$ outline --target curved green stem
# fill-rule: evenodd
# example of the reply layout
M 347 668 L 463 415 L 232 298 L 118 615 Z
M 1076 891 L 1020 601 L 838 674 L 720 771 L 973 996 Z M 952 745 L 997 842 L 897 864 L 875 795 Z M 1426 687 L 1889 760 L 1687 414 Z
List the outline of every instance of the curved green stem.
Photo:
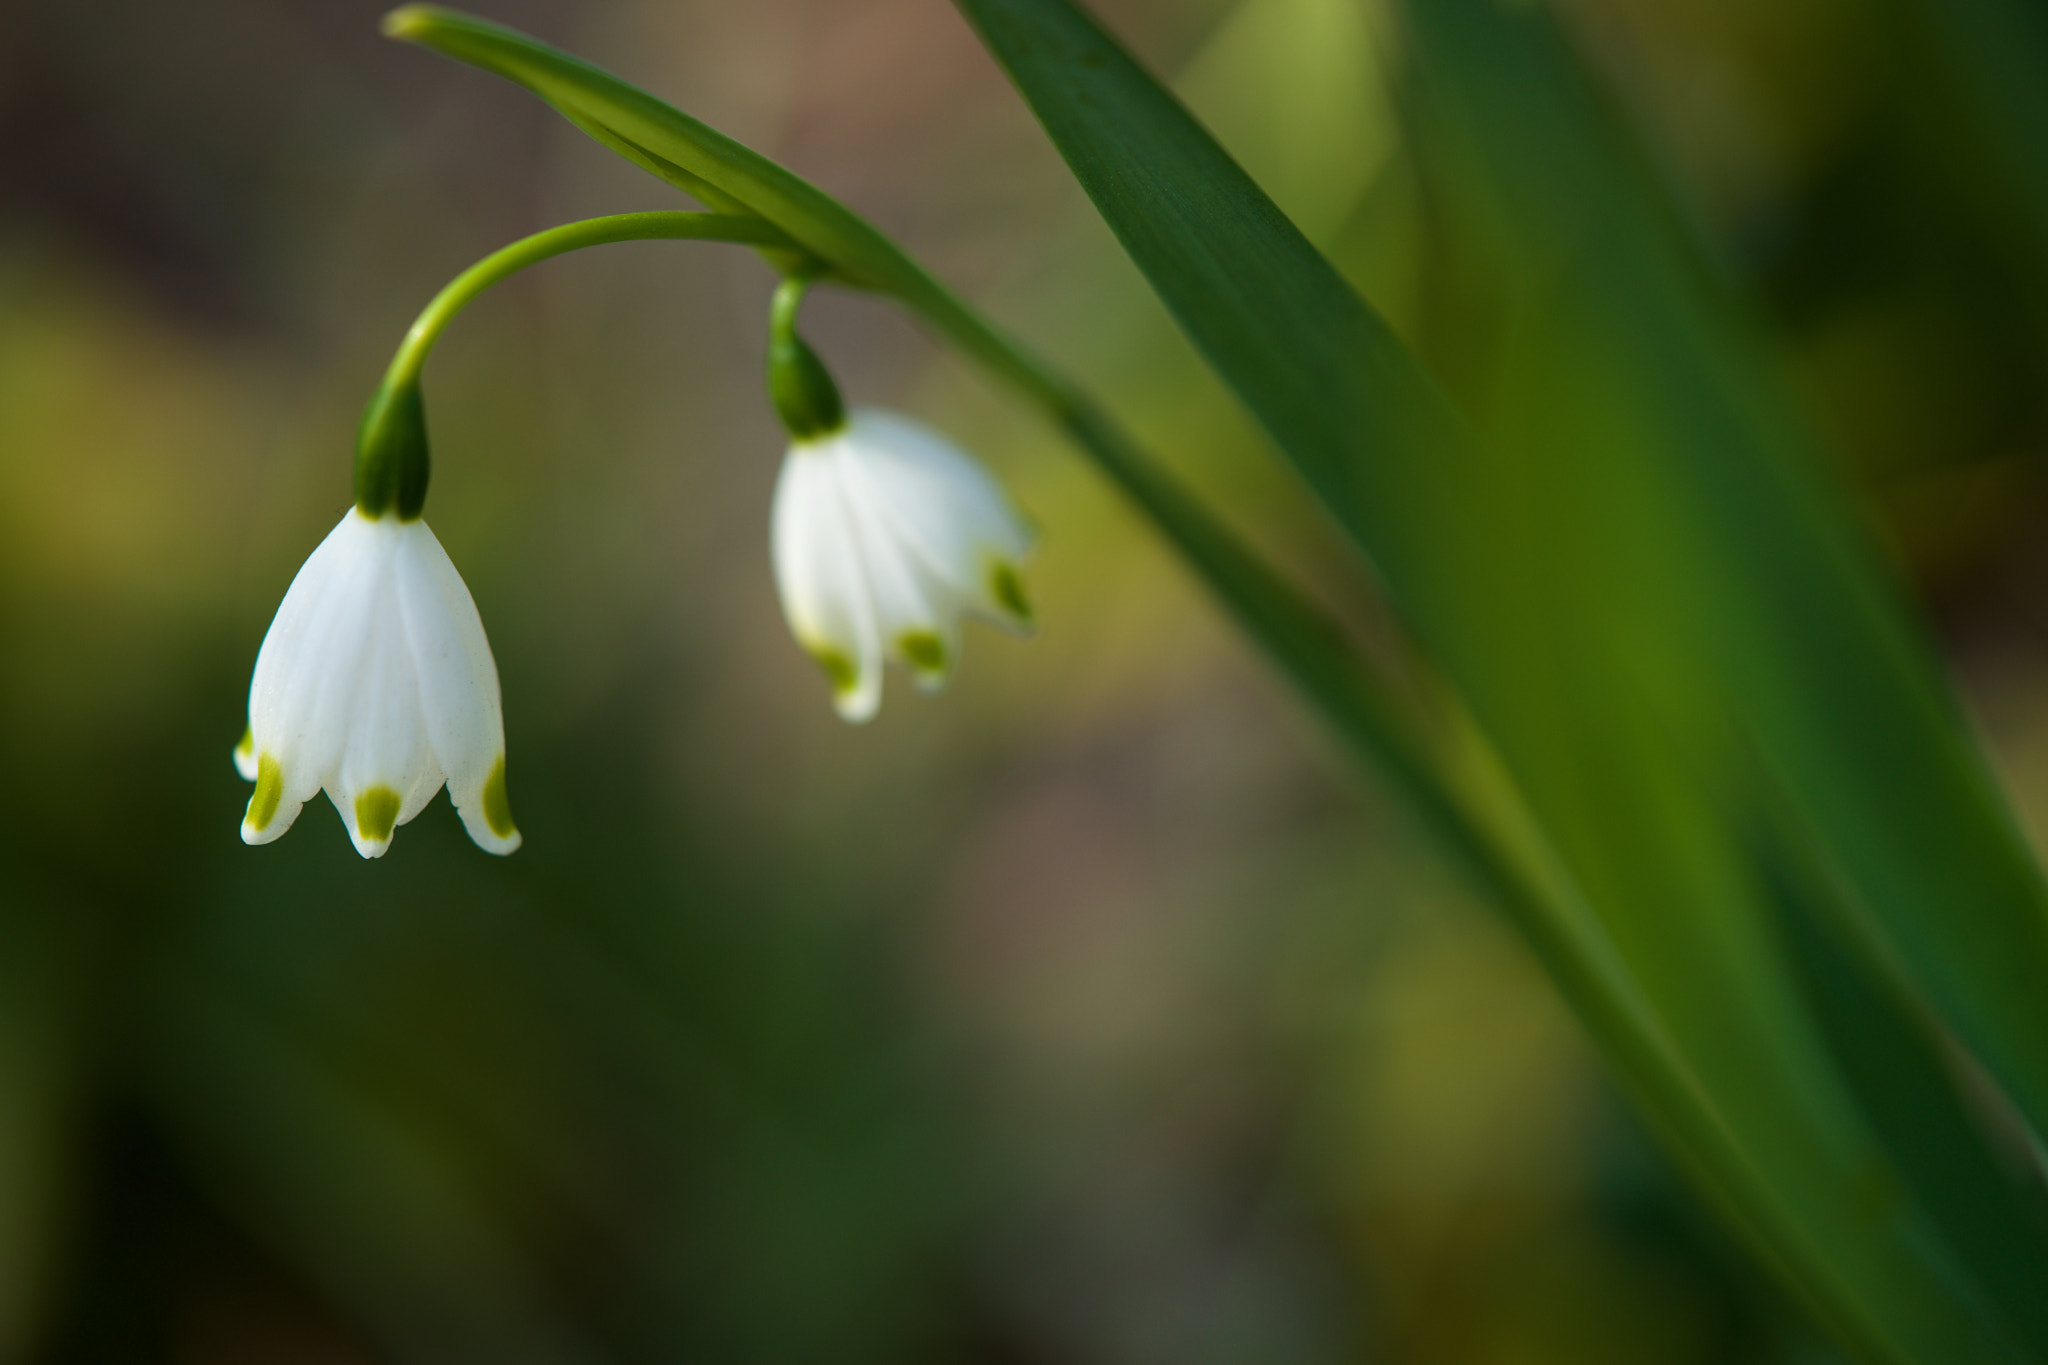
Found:
M 655 211 L 605 216 L 562 225 L 519 240 L 482 259 L 447 284 L 424 309 L 408 331 L 386 375 L 386 385 L 415 382 L 433 345 L 456 315 L 489 287 L 545 259 L 588 247 L 637 240 L 705 240 L 795 250 L 796 244 L 784 233 L 762 219 L 734 214 L 675 211 Z
M 391 513 L 406 521 L 420 517 L 429 480 L 430 460 L 420 383 L 424 362 L 444 330 L 465 307 L 490 286 L 542 260 L 587 247 L 637 240 L 709 240 L 748 245 L 778 253 L 802 254 L 802 248 L 786 234 L 759 217 L 696 212 L 656 211 L 606 216 L 563 225 L 526 237 L 486 257 L 460 274 L 436 295 L 410 327 L 366 410 L 358 439 L 354 477 L 356 507 L 372 518 Z

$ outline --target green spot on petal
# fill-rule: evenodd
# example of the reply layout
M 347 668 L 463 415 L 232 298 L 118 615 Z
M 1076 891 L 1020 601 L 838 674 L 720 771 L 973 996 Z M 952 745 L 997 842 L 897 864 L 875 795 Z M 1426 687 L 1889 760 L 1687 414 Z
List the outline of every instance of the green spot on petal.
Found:
M 259 833 L 265 829 L 274 817 L 281 802 L 282 790 L 282 775 L 280 766 L 274 757 L 265 754 L 259 759 L 256 786 L 245 813 L 245 822 L 250 829 Z
M 385 786 L 373 786 L 362 791 L 356 798 L 354 804 L 357 830 L 365 841 L 381 843 L 390 840 L 401 806 L 401 799 L 398 793 Z
M 491 831 L 501 839 L 512 838 L 517 832 L 511 813 L 507 791 L 505 758 L 500 754 L 483 788 L 481 802 L 483 818 Z
M 989 574 L 989 590 L 995 601 L 1015 618 L 1028 624 L 1033 620 L 1033 615 L 1020 578 L 1015 568 L 1008 563 L 998 562 L 992 565 Z
M 825 673 L 830 681 L 835 692 L 844 693 L 852 691 L 858 683 L 858 669 L 854 662 L 843 653 L 828 645 L 807 646 L 809 653 Z
M 927 631 L 909 631 L 898 637 L 897 648 L 902 657 L 914 668 L 927 673 L 942 673 L 946 668 L 947 660 L 944 642 L 937 634 Z
M 244 757 L 251 755 L 254 749 L 253 729 L 246 727 L 244 734 L 235 747 L 234 754 Z

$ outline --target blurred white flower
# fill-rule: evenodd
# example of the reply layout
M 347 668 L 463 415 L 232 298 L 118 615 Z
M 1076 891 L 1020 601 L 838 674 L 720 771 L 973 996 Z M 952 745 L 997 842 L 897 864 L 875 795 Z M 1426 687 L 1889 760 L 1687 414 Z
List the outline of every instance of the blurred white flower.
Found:
M 290 586 L 259 651 L 251 687 L 248 732 L 235 751 L 236 767 L 255 787 L 240 831 L 248 844 L 266 843 L 288 830 L 306 800 L 325 787 L 364 858 L 383 855 L 397 826 L 410 821 L 444 783 L 474 842 L 492 853 L 509 854 L 521 844 L 506 797 L 501 701 L 496 668 L 473 600 L 442 547 L 423 521 L 369 516 L 353 507 L 310 556 Z
M 1031 548 L 1031 528 L 984 468 L 935 431 L 898 414 L 857 409 L 835 430 L 791 445 L 775 491 L 771 540 L 776 581 L 790 627 L 799 644 L 819 662 L 832 682 L 837 713 L 850 722 L 866 721 L 879 706 L 884 655 L 905 664 L 926 691 L 942 687 L 958 652 L 958 617 L 970 610 L 1022 632 L 1033 625 L 1017 568 Z

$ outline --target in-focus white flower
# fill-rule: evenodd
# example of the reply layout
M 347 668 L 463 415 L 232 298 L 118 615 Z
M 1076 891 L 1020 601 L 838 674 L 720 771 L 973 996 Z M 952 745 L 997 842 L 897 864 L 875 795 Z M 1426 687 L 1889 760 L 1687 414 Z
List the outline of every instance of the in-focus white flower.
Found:
M 1031 548 L 1032 531 L 998 484 L 979 464 L 932 429 L 898 414 L 857 409 L 835 430 L 792 444 L 775 491 L 771 537 L 775 576 L 787 619 L 799 644 L 819 662 L 832 682 L 836 709 L 846 721 L 866 721 L 880 705 L 882 661 L 888 656 L 907 666 L 925 691 L 943 687 L 958 652 L 958 618 L 969 610 L 1024 633 L 1033 625 L 1018 570 Z
M 500 691 L 496 669 L 474 602 L 444 550 L 423 521 L 390 514 L 374 518 L 353 507 L 306 561 L 288 590 L 259 651 L 251 687 L 248 732 L 235 751 L 236 767 L 255 787 L 240 831 L 248 844 L 266 843 L 288 830 L 305 802 L 325 787 L 364 858 L 382 856 L 397 826 L 412 820 L 444 783 L 473 840 L 491 853 L 508 854 L 521 844 L 507 801 Z

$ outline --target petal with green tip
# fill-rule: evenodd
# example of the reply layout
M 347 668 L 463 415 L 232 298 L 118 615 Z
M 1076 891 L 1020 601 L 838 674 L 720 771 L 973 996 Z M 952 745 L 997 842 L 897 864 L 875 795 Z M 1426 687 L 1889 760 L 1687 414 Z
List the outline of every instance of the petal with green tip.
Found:
M 289 589 L 259 652 L 251 686 L 248 732 L 235 751 L 237 768 L 258 784 L 241 831 L 250 843 L 268 842 L 288 830 L 305 801 L 325 788 L 362 856 L 381 857 L 398 827 L 412 820 L 445 783 L 475 842 L 496 853 L 519 846 L 503 804 L 503 737 L 496 671 L 472 599 L 425 522 L 368 516 L 352 509 L 307 560 Z M 488 816 L 488 785 L 495 780 L 500 818 Z
M 777 585 L 793 634 L 834 679 L 836 707 L 849 720 L 865 720 L 880 702 L 880 657 L 885 653 L 908 667 L 923 690 L 942 688 L 958 655 L 959 618 L 972 611 L 1017 629 L 1029 629 L 1031 618 L 1016 566 L 1030 550 L 1031 530 L 991 475 L 939 434 L 903 416 L 861 409 L 837 433 L 793 445 L 777 485 L 772 538 Z
M 830 442 L 795 446 L 781 467 L 772 508 L 771 546 L 777 588 L 793 634 L 806 651 L 823 664 L 832 678 L 834 706 L 843 718 L 856 723 L 872 717 L 880 701 L 881 649 L 874 608 L 850 508 L 843 498 Z

